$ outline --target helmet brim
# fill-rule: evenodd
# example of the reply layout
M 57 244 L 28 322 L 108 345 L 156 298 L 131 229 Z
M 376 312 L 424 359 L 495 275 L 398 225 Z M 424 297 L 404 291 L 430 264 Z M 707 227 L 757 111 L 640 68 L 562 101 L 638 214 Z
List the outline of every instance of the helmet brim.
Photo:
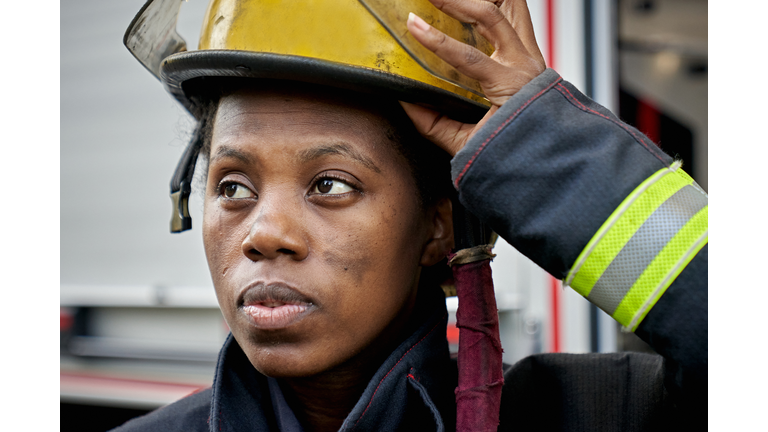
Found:
M 307 57 L 272 53 L 229 50 L 202 50 L 177 53 L 166 58 L 161 65 L 161 80 L 168 91 L 192 113 L 196 113 L 195 97 L 203 92 L 215 78 L 232 77 L 296 81 L 338 88 L 422 105 L 436 110 L 462 122 L 475 123 L 487 113 L 488 107 L 470 99 L 416 80 L 378 70 Z

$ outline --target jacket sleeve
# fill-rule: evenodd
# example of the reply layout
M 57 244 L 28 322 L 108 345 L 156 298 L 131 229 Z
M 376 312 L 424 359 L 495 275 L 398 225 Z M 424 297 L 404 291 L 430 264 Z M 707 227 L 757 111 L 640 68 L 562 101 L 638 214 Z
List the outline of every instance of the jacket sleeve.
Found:
M 462 203 L 522 253 L 640 336 L 666 359 L 667 387 L 673 397 L 684 404 L 707 397 L 707 194 L 673 160 L 636 129 L 620 121 L 610 112 L 585 96 L 549 68 L 509 100 L 452 160 L 452 178 Z

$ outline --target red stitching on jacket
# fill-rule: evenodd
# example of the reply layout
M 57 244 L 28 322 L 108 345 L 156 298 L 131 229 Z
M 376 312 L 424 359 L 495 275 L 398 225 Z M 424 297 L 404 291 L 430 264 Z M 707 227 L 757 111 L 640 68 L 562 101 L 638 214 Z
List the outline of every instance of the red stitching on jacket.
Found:
M 600 113 L 587 107 L 582 103 L 576 99 L 574 95 L 560 82 L 557 87 L 560 92 L 565 96 L 567 100 L 571 101 L 579 106 L 582 110 L 590 112 L 616 124 L 633 136 L 635 140 L 641 144 L 653 155 L 662 162 L 665 166 L 669 167 L 669 165 L 665 162 L 661 156 L 660 156 L 650 147 L 630 129 L 621 122 Z M 568 94 L 566 95 L 563 91 L 564 91 Z
M 359 422 L 364 416 L 367 412 L 371 405 L 376 393 L 383 382 L 388 376 L 397 366 L 409 353 L 438 327 L 442 321 L 438 321 L 438 323 L 421 339 L 408 349 L 398 361 L 387 373 L 380 381 L 373 393 L 369 402 L 365 409 L 353 426 L 354 429 Z M 409 376 L 413 376 L 409 374 Z
M 455 186 L 458 190 L 460 180 L 479 154 L 490 141 L 524 109 L 544 93 L 563 80 L 560 76 L 556 81 L 552 83 L 528 100 L 516 111 L 507 118 L 480 146 L 473 156 L 472 156 L 456 179 Z

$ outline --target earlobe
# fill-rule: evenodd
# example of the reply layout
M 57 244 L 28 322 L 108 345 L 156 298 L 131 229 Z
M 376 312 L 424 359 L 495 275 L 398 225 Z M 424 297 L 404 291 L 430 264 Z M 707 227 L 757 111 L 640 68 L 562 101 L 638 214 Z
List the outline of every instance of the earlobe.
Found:
M 420 266 L 431 266 L 437 263 L 444 258 L 454 245 L 452 207 L 451 201 L 447 198 L 443 198 L 435 204 L 431 212 L 432 234 L 424 246 L 420 262 Z

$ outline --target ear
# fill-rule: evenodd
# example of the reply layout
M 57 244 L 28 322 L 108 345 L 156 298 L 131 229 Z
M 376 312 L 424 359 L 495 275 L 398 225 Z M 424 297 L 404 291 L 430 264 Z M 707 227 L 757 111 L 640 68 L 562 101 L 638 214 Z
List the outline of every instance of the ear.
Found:
M 429 212 L 431 228 L 431 236 L 424 245 L 420 263 L 421 266 L 431 266 L 436 264 L 446 256 L 454 246 L 452 207 L 451 199 L 443 198 L 437 202 Z

